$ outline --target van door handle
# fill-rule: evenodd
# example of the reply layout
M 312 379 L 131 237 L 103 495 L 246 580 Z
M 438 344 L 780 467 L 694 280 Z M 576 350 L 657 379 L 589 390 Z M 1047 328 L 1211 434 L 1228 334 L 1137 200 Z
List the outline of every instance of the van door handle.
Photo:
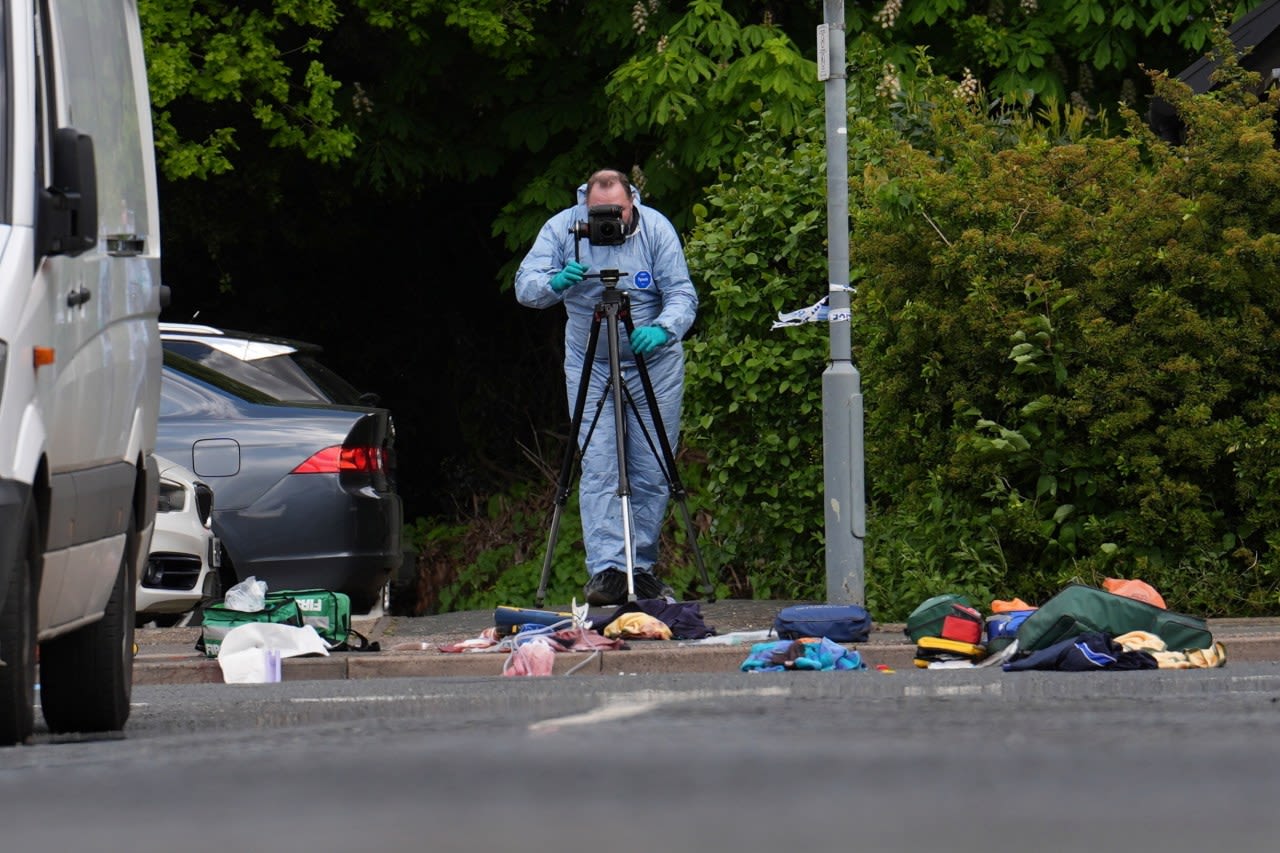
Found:
M 109 234 L 105 236 L 106 250 L 107 254 L 114 257 L 134 257 L 142 254 L 145 250 L 145 236 L 130 233 L 126 234 Z
M 81 287 L 70 292 L 66 298 L 67 306 L 73 308 L 82 305 L 91 299 L 91 293 L 87 288 Z

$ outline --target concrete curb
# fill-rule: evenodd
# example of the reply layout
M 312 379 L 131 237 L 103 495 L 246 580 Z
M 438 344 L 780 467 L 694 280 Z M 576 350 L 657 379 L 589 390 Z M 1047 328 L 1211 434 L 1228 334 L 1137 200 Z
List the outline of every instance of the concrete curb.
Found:
M 435 677 L 468 678 L 502 676 L 507 652 L 444 653 L 426 650 L 419 652 L 335 653 L 327 657 L 286 658 L 281 664 L 282 681 Z M 639 649 L 604 651 L 599 654 L 572 652 L 556 654 L 553 675 L 614 675 L 731 672 L 738 671 L 750 648 L 743 646 L 723 646 L 694 649 Z M 141 654 L 135 659 L 134 684 L 169 684 L 222 683 L 223 675 L 216 659 L 182 658 L 167 654 Z M 894 669 L 913 666 L 914 646 L 887 646 L 873 650 L 858 648 L 865 664 L 872 667 L 880 663 Z
M 434 677 L 472 678 L 501 677 L 507 653 L 491 651 L 444 653 L 437 647 L 475 637 L 492 622 L 493 613 L 474 611 L 425 617 L 388 617 L 355 622 L 356 630 L 382 644 L 383 652 L 335 652 L 326 657 L 299 657 L 282 660 L 282 678 L 286 681 Z M 627 650 L 608 650 L 597 654 L 572 652 L 556 654 L 554 674 L 575 676 L 686 673 L 726 673 L 738 671 L 750 648 L 750 642 L 733 645 L 712 645 L 674 641 L 631 641 Z M 219 662 L 193 649 L 200 628 L 140 629 L 137 633 L 139 648 L 134 667 L 135 685 L 223 683 Z M 1280 619 L 1220 619 L 1207 621 L 1216 640 L 1225 644 L 1229 663 L 1280 662 Z M 737 632 L 766 630 L 783 602 L 738 602 L 703 604 L 707 624 L 716 628 L 720 637 Z M 913 668 L 915 645 L 907 642 L 900 623 L 877 624 L 868 642 L 854 645 L 869 668 L 884 666 L 894 670 Z

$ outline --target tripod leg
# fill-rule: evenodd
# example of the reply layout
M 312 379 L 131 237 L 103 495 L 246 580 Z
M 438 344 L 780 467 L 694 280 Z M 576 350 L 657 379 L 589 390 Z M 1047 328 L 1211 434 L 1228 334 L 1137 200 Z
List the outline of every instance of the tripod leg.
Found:
M 712 603 L 716 601 L 715 589 L 711 582 L 698 545 L 696 532 L 691 519 L 686 496 L 681 485 L 677 497 L 677 501 L 681 510 L 689 543 L 693 550 L 695 561 L 700 573 L 703 592 L 708 602 Z M 677 490 L 673 485 L 673 494 L 677 494 Z
M 541 573 L 539 585 L 535 597 L 535 608 L 542 608 L 548 583 L 553 556 L 558 537 L 558 532 L 562 513 L 565 505 L 557 500 L 554 507 L 549 536 Z
M 663 452 L 656 446 L 653 437 L 637 414 L 637 420 L 641 425 L 648 447 L 658 461 L 659 466 L 667 482 L 670 495 L 677 503 L 681 512 L 689 542 L 693 550 L 694 558 L 701 575 L 701 588 L 707 600 L 712 603 L 716 600 L 714 587 L 711 583 L 698 544 L 687 501 L 687 493 L 679 478 L 662 423 L 660 413 L 655 419 L 655 431 L 659 431 L 666 448 Z M 656 395 L 650 390 L 648 399 L 653 402 L 648 403 L 650 411 L 657 413 Z M 637 411 L 637 405 L 629 390 L 626 393 L 627 400 L 633 411 Z
M 593 321 L 571 420 L 570 432 L 558 479 L 554 510 L 538 588 L 535 597 L 535 607 L 541 607 L 545 598 L 561 517 L 570 495 L 574 461 L 578 453 L 578 442 L 588 390 L 591 368 L 598 342 L 600 319 L 598 314 Z
M 715 592 L 697 543 L 697 538 L 688 507 L 686 490 L 678 475 L 672 450 L 643 355 L 636 355 L 635 360 L 646 404 L 652 418 L 661 452 L 661 465 L 667 478 L 671 495 L 680 507 L 687 534 L 701 578 L 703 592 L 709 602 L 715 602 Z M 628 311 L 622 318 L 629 336 L 634 331 L 631 317 Z M 637 420 L 643 423 L 637 415 Z
M 627 601 L 632 602 L 637 600 L 634 581 L 634 546 L 631 505 L 631 490 L 627 464 L 626 413 L 624 407 L 624 387 L 621 376 L 618 322 L 619 302 L 608 302 L 604 305 L 607 322 L 607 339 L 615 432 L 615 441 L 617 458 L 618 488 L 617 493 L 620 499 L 623 530 L 623 543 L 627 584 Z

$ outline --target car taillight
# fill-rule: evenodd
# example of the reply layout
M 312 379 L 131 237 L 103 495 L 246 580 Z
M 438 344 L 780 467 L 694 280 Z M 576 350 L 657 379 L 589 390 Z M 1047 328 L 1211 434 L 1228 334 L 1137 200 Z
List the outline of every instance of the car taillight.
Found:
M 291 473 L 299 474 L 312 473 L 329 473 L 352 472 L 375 473 L 384 472 L 386 463 L 384 449 L 380 447 L 350 447 L 332 446 L 316 453 L 295 468 Z

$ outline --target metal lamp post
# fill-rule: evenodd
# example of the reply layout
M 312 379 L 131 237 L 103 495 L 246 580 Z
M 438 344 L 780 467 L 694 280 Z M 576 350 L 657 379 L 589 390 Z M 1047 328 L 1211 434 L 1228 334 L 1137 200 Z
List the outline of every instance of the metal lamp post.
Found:
M 828 602 L 864 604 L 865 485 L 864 480 L 863 412 L 859 373 L 851 360 L 851 323 L 849 277 L 849 241 L 845 21 L 843 0 L 824 0 L 824 23 L 817 28 L 818 79 L 824 83 L 826 120 L 830 362 L 823 375 L 823 435 L 825 495 L 826 591 Z

